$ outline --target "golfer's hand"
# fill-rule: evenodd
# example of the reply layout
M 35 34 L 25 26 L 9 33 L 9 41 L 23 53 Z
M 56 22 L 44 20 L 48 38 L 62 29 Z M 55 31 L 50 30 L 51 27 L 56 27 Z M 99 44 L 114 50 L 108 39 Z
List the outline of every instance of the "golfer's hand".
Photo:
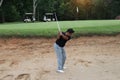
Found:
M 61 36 L 62 34 L 63 36 L 62 32 L 59 32 Z

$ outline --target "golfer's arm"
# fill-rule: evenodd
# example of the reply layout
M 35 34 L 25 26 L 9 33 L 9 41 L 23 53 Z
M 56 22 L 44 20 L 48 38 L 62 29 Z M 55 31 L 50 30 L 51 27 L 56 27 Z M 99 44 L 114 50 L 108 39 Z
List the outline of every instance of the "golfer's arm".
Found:
M 62 34 L 60 35 L 66 40 L 70 39 L 66 36 Z
M 60 32 L 58 32 L 57 39 L 61 38 L 60 37 Z

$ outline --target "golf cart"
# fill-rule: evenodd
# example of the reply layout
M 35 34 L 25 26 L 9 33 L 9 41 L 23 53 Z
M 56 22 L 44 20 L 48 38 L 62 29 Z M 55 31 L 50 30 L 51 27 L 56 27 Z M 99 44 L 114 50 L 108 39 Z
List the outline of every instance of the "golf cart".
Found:
M 55 21 L 55 14 L 53 13 L 45 13 L 43 20 L 44 21 L 46 22 Z
M 34 22 L 36 20 L 34 19 L 33 18 L 33 13 L 25 13 L 24 20 L 24 22 L 27 22 L 25 23 L 30 22 Z

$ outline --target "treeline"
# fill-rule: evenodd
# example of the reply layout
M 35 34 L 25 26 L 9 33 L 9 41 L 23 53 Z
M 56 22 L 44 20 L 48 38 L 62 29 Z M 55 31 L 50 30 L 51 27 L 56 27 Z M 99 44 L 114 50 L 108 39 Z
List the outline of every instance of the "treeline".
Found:
M 41 21 L 43 20 L 43 15 L 46 13 L 56 12 L 58 16 L 59 20 L 77 20 L 75 19 L 82 20 L 86 20 L 97 19 L 95 20 L 102 19 L 115 19 L 116 17 L 116 16 L 120 15 L 120 0 L 37 0 L 36 15 L 35 14 L 36 20 Z M 0 8 L 0 22 L 10 22 L 19 21 L 23 21 L 24 17 L 25 17 L 25 13 L 32 13 L 33 11 L 33 0 L 3 0 L 3 2 Z

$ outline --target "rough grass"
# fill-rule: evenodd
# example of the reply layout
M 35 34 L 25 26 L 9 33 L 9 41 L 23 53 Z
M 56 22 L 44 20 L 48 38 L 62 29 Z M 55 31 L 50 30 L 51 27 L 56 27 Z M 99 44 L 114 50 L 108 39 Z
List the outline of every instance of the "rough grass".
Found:
M 56 36 L 58 29 L 57 31 L 57 26 L 56 22 L 38 22 L 36 23 L 10 23 L 0 24 L 0 37 L 47 37 L 47 38 L 51 37 L 55 37 Z M 61 27 L 62 31 L 66 31 L 66 29 L 71 28 L 73 28 L 75 31 L 74 37 L 75 35 L 75 37 L 84 36 L 101 35 L 116 35 L 120 33 L 120 21 L 118 20 L 88 20 L 86 21 L 60 21 L 59 23 Z

